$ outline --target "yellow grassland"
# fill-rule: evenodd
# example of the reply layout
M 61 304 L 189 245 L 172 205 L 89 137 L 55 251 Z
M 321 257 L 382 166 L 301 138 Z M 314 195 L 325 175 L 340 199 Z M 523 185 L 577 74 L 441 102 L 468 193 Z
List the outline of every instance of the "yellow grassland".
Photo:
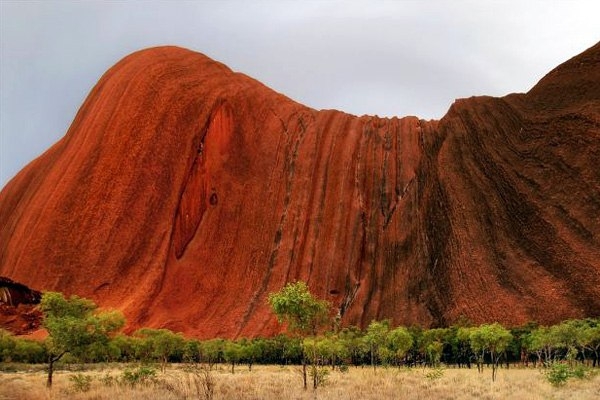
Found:
M 244 366 L 239 366 L 233 375 L 225 364 L 212 369 L 211 376 L 214 381 L 214 399 L 275 399 L 279 400 L 308 399 L 338 400 L 343 399 L 436 399 L 441 400 L 448 399 L 600 399 L 600 373 L 596 373 L 587 379 L 571 379 L 562 387 L 553 387 L 545 379 L 539 369 L 514 367 L 500 370 L 496 381 L 492 382 L 490 368 L 479 374 L 476 369 L 443 368 L 443 373 L 421 368 L 378 368 L 376 372 L 367 367 L 350 367 L 347 372 L 332 371 L 328 376 L 326 385 L 315 390 L 302 390 L 300 368 L 295 366 L 254 366 L 251 372 Z M 133 388 L 126 385 L 105 385 L 107 376 L 119 377 L 125 367 L 121 365 L 99 366 L 78 372 L 66 371 L 56 371 L 53 388 L 49 391 L 45 386 L 46 377 L 44 371 L 0 372 L 0 400 L 77 399 L 95 400 L 140 399 L 206 399 L 200 380 L 206 379 L 185 370 L 181 365 L 170 365 L 164 373 L 157 372 L 158 384 L 139 385 Z M 87 392 L 74 392 L 70 376 L 77 373 L 92 376 L 91 387 Z

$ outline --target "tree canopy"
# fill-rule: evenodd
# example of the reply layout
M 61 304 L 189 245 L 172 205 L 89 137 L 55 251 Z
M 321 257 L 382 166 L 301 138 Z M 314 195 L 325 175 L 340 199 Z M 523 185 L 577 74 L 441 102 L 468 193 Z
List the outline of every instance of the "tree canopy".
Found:
M 66 299 L 61 293 L 53 292 L 47 292 L 42 295 L 40 306 L 43 316 L 43 325 L 49 335 L 46 341 L 49 367 L 47 385 L 52 386 L 53 364 L 67 353 L 71 353 L 74 357 L 81 357 L 92 349 L 96 350 L 98 346 L 107 345 L 110 338 L 124 326 L 125 320 L 122 314 L 116 311 L 99 312 L 96 305 L 93 301 L 75 296 Z
M 316 334 L 319 328 L 328 321 L 330 306 L 329 302 L 315 298 L 310 292 L 305 282 L 299 281 L 292 283 L 288 283 L 281 291 L 270 294 L 268 300 L 280 323 L 286 322 L 291 331 L 302 334 Z

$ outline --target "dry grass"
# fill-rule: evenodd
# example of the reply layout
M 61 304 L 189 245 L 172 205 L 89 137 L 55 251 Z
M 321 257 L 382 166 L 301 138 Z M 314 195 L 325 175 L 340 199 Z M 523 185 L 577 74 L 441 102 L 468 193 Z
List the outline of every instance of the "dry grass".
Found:
M 591 379 L 570 379 L 564 387 L 554 388 L 544 379 L 539 370 L 515 368 L 500 370 L 496 382 L 491 382 L 491 371 L 487 370 L 480 374 L 474 369 L 444 369 L 441 377 L 426 377 L 432 370 L 416 369 L 379 369 L 375 372 L 369 368 L 352 368 L 346 373 L 335 371 L 329 375 L 327 384 L 315 392 L 311 389 L 304 391 L 301 386 L 301 377 L 298 367 L 255 366 L 252 372 L 241 366 L 233 376 L 225 366 L 211 372 L 215 382 L 214 399 L 380 399 L 594 399 L 600 398 L 600 374 L 596 373 Z M 132 388 L 119 385 L 107 386 L 100 380 L 107 375 L 116 377 L 122 373 L 122 367 L 113 366 L 104 370 L 96 369 L 84 373 L 93 377 L 90 391 L 83 393 L 73 393 L 69 376 L 76 372 L 56 372 L 53 390 L 49 391 L 45 389 L 45 374 L 40 371 L 0 373 L 0 400 L 17 399 L 37 400 L 42 399 L 84 399 L 88 400 L 147 399 L 200 399 L 205 398 L 201 385 L 203 377 L 183 370 L 180 366 L 172 366 L 163 374 L 158 373 L 159 383 Z

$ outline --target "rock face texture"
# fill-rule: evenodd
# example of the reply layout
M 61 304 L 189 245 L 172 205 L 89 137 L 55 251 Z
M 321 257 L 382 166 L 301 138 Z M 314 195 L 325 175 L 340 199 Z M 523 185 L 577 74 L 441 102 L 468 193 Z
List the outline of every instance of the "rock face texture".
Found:
M 37 304 L 39 304 L 41 299 L 41 293 L 4 277 L 0 277 L 0 329 L 5 329 L 15 334 L 20 335 L 29 333 L 39 328 L 42 321 L 42 314 L 37 308 Z
M 198 337 L 272 334 L 280 329 L 266 302 L 267 295 L 290 281 L 305 280 L 316 295 L 330 301 L 339 311 L 345 324 L 367 325 L 372 319 L 392 318 L 394 324 L 446 325 L 464 316 L 476 322 L 497 321 L 510 325 L 535 320 L 543 323 L 600 314 L 600 43 L 552 71 L 527 93 L 498 98 L 476 97 L 456 101 L 440 121 L 426 121 L 413 117 L 387 119 L 310 109 L 198 53 L 175 47 L 151 48 L 126 57 L 105 73 L 83 104 L 65 137 L 23 170 L 0 193 L 0 274 L 40 290 L 55 290 L 91 298 L 102 306 L 123 309 L 131 329 L 143 326 L 164 327 Z

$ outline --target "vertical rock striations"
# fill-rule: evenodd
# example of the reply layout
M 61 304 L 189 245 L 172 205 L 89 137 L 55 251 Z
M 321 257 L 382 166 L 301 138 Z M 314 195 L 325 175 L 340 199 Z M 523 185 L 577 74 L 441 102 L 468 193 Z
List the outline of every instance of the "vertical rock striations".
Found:
M 385 119 L 309 109 L 200 54 L 175 47 L 154 48 L 131 54 L 108 71 L 91 92 L 64 138 L 19 173 L 0 194 L 0 273 L 35 288 L 89 296 L 104 306 L 122 308 L 132 328 L 143 326 L 165 327 L 201 337 L 269 334 L 279 329 L 264 299 L 289 281 L 304 279 L 317 295 L 334 303 L 346 324 L 367 325 L 371 319 L 391 318 L 398 324 L 446 325 L 464 316 L 476 322 L 497 321 L 512 325 L 535 319 L 541 323 L 600 313 L 600 44 L 548 73 L 529 93 L 496 98 L 480 97 L 458 100 L 440 121 L 424 121 L 414 117 Z

